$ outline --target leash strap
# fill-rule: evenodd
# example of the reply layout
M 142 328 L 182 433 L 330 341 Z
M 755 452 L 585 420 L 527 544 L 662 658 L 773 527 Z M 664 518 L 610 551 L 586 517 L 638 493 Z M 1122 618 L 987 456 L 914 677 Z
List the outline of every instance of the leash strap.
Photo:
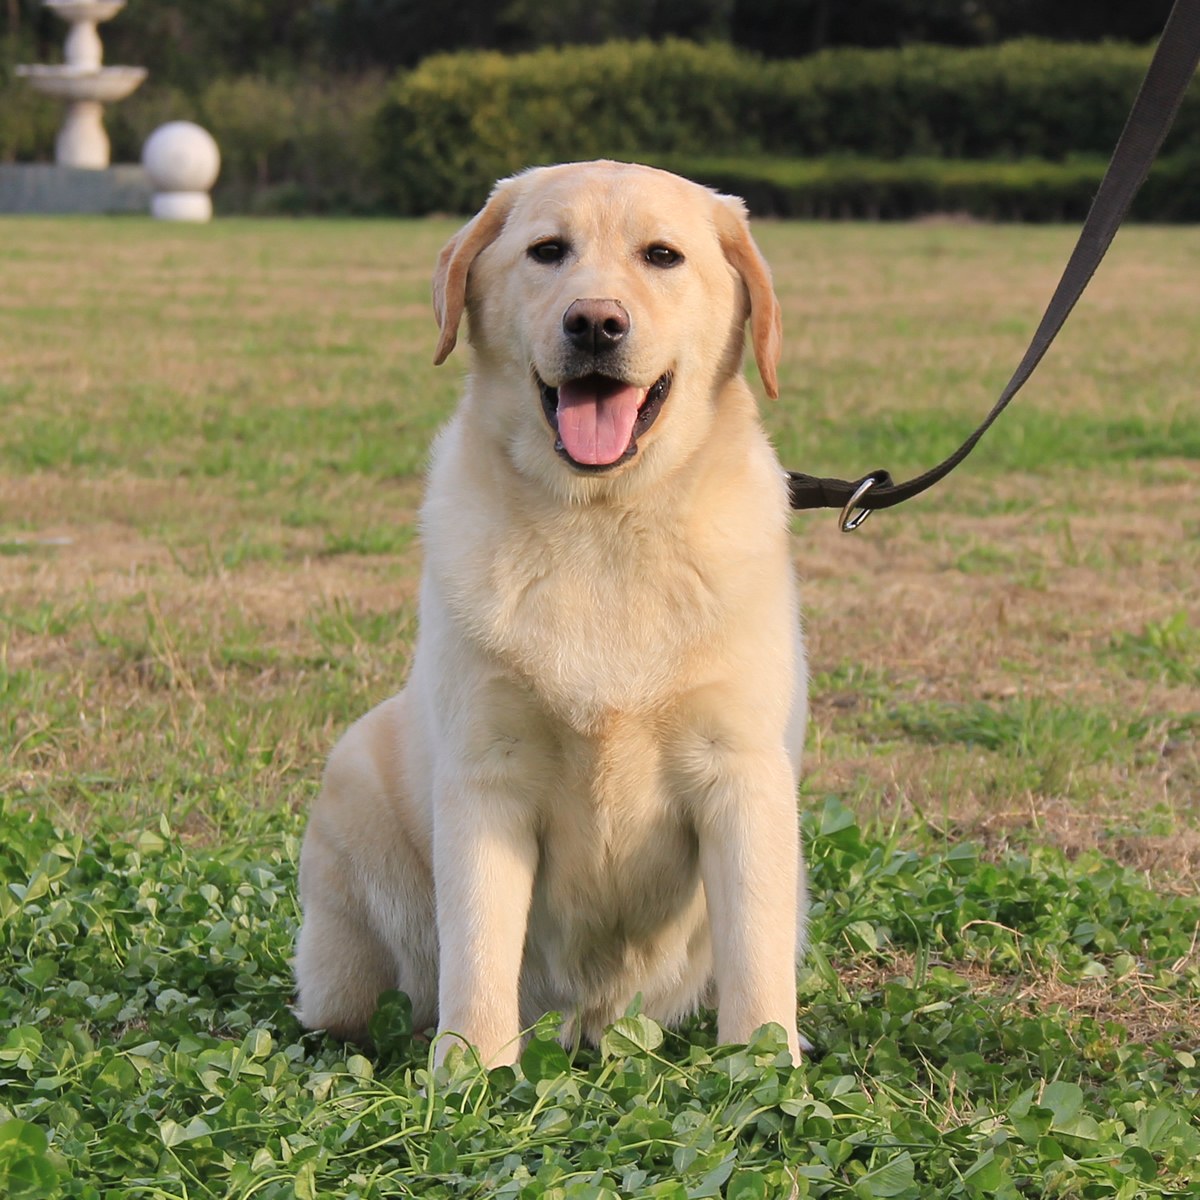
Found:
M 892 507 L 932 487 L 963 461 L 1035 370 L 1097 269 L 1146 176 L 1175 117 L 1200 59 L 1200 0 L 1176 0 L 1146 76 L 1062 276 L 1024 356 L 987 417 L 958 449 L 936 466 L 907 482 L 895 483 L 887 470 L 876 470 L 854 481 L 788 472 L 792 509 L 841 508 L 840 528 L 847 532 L 856 528 L 876 509 Z

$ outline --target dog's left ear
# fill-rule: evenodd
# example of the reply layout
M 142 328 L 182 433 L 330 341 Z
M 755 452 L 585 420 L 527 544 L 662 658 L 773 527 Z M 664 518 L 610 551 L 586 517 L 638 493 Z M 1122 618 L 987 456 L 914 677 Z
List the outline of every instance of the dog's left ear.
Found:
M 768 265 L 751 236 L 744 202 L 736 197 L 719 195 L 717 207 L 717 230 L 725 256 L 741 277 L 749 295 L 751 338 L 755 358 L 764 387 L 770 399 L 778 399 L 778 367 L 782 346 L 782 320 L 781 309 L 775 294 Z
M 471 266 L 478 254 L 498 236 L 510 211 L 514 198 L 512 180 L 502 180 L 493 190 L 484 208 L 450 239 L 440 253 L 433 281 L 433 307 L 441 330 L 433 364 L 439 365 L 448 357 L 456 343 L 458 330 L 465 307 L 467 284 Z

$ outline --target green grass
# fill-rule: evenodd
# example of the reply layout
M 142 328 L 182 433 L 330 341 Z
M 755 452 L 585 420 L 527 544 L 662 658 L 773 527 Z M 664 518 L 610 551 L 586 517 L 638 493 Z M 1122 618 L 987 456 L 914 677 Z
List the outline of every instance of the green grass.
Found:
M 794 521 L 813 676 L 813 719 L 801 803 L 812 873 L 812 948 L 799 978 L 801 1026 L 818 1051 L 793 1070 L 770 1029 L 747 1047 L 718 1046 L 710 1013 L 667 1033 L 633 1011 L 595 1048 L 567 1055 L 540 1024 L 516 1070 L 482 1071 L 466 1059 L 438 1072 L 399 995 L 384 1003 L 369 1056 L 300 1030 L 290 1012 L 297 847 L 325 756 L 342 728 L 404 680 L 415 630 L 420 479 L 433 433 L 452 407 L 464 360 L 435 372 L 428 275 L 451 222 L 222 222 L 190 230 L 132 220 L 9 221 L 0 240 L 0 1175 L 0 1196 L 37 1200 L 494 1196 L 556 1200 L 620 1197 L 1124 1197 L 1200 1195 L 1200 903 L 1200 428 L 1194 381 L 1200 374 L 1199 234 L 1189 229 L 1129 229 L 1035 380 L 960 472 L 933 494 L 844 538 L 821 513 Z M 820 473 L 923 470 L 973 428 L 1019 355 L 1072 238 L 1064 228 L 762 224 L 758 231 L 785 309 L 784 399 L 762 411 L 787 466 Z
M 1088 470 L 1104 465 L 1121 468 L 1140 462 L 1166 458 L 1200 460 L 1200 413 L 1143 415 L 1103 418 L 1069 413 L 1045 413 L 1017 408 L 990 432 L 985 449 L 989 469 L 1013 471 Z M 933 465 L 958 448 L 979 422 L 949 422 L 944 413 L 916 411 L 880 414 L 861 427 L 846 453 L 850 462 L 900 463 L 906 472 L 915 474 L 922 465 Z M 815 447 L 837 442 L 842 418 L 834 413 L 819 420 L 796 442 L 796 452 L 801 458 L 813 456 Z M 986 413 L 986 404 L 977 415 L 980 421 Z
M 0 1055 L 6 1085 L 0 1120 L 0 1179 L 16 1197 L 93 1196 L 102 1180 L 133 1196 L 485 1196 L 542 1197 L 1182 1195 L 1200 1182 L 1200 1075 L 1193 1032 L 1163 1030 L 1144 1040 L 1061 999 L 1077 990 L 1139 1022 L 1148 993 L 1200 996 L 1200 971 L 1192 960 L 1195 902 L 1164 898 L 1131 873 L 1094 855 L 1072 863 L 1044 850 L 990 865 L 966 842 L 920 854 L 865 834 L 848 811 L 832 801 L 805 823 L 812 870 L 814 951 L 799 980 L 807 1030 L 819 1051 L 793 1070 L 779 1031 L 767 1029 L 747 1047 L 716 1046 L 707 1018 L 674 1035 L 634 1012 L 615 1025 L 598 1048 L 570 1056 L 553 1040 L 551 1021 L 536 1029 L 517 1069 L 482 1070 L 466 1057 L 435 1073 L 398 994 L 387 1000 L 374 1025 L 381 1045 L 370 1058 L 303 1033 L 288 1012 L 298 821 L 264 814 L 247 841 L 191 848 L 162 820 L 133 839 L 83 839 L 9 808 L 0 814 L 6 1027 Z
M 1112 641 L 1113 657 L 1139 676 L 1193 684 L 1200 684 L 1200 628 L 1192 625 L 1185 610 L 1179 610 L 1163 621 L 1149 623 L 1141 632 L 1121 634 Z

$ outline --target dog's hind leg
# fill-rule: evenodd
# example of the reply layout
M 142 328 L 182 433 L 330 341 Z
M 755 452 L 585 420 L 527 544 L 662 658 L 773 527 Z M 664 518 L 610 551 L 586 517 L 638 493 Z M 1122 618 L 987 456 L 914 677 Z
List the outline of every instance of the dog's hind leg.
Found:
M 398 986 L 397 966 L 386 945 L 373 930 L 360 898 L 346 893 L 336 872 L 315 857 L 329 853 L 311 836 L 306 839 L 302 862 L 304 918 L 297 944 L 295 966 L 298 990 L 297 1016 L 306 1027 L 325 1030 L 338 1037 L 361 1043 L 367 1041 L 368 1022 L 383 991 Z
M 368 1023 L 382 992 L 395 987 L 406 992 L 412 1001 L 415 1030 L 436 1023 L 437 947 L 432 878 L 427 863 L 405 826 L 406 797 L 400 784 L 399 755 L 403 697 L 395 697 L 370 712 L 349 730 L 332 753 L 305 838 L 300 863 L 300 892 L 303 920 L 296 948 L 297 1014 L 303 1025 L 358 1042 L 368 1041 Z

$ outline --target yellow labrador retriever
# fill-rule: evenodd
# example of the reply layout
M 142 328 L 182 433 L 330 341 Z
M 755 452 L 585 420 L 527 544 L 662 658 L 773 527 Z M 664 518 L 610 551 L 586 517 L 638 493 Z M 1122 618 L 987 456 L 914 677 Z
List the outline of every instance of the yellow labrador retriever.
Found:
M 436 443 L 422 515 L 424 558 L 418 642 L 408 687 L 361 718 L 334 749 L 303 845 L 299 884 L 304 916 L 296 958 L 301 1021 L 352 1039 L 362 1038 L 380 992 L 397 987 L 411 996 L 415 1021 L 470 1042 L 489 1065 L 514 1061 L 523 1030 L 550 1009 L 566 1015 L 564 1036 L 594 1039 L 640 995 L 645 1013 L 667 1024 L 715 1003 L 721 1040 L 744 1041 L 764 1022 L 780 1023 L 796 1058 L 795 958 L 802 944 L 806 898 L 795 794 L 806 713 L 805 669 L 789 550 L 786 483 L 741 373 L 746 320 L 764 387 L 774 396 L 781 331 L 779 308 L 741 202 L 650 167 L 598 161 L 532 170 L 498 183 L 486 206 L 442 250 L 434 282 L 439 364 L 453 349 L 462 315 L 468 315 L 472 362 L 462 404 Z

